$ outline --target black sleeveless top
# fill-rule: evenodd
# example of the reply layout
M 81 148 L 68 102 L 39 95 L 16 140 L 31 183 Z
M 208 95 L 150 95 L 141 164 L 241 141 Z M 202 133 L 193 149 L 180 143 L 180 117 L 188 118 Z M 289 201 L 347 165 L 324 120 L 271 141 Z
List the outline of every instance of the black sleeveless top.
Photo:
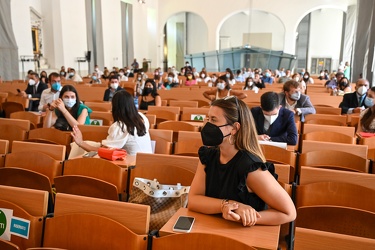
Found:
M 268 170 L 271 174 L 277 178 L 275 173 L 273 164 L 269 163 L 264 163 L 257 157 L 246 151 L 240 150 L 236 154 L 227 164 L 221 164 L 219 159 L 220 157 L 220 150 L 217 148 L 210 148 L 203 146 L 199 150 L 199 156 L 201 163 L 205 165 L 206 183 L 205 195 L 213 198 L 234 200 L 251 206 L 257 211 L 265 210 L 267 207 L 264 201 L 254 193 L 248 191 L 246 184 L 247 174 L 261 168 L 263 171 Z
M 140 104 L 139 109 L 144 110 L 148 110 L 148 106 L 155 106 L 155 99 L 151 101 L 147 102 L 143 100 L 143 96 L 142 99 L 142 100 Z

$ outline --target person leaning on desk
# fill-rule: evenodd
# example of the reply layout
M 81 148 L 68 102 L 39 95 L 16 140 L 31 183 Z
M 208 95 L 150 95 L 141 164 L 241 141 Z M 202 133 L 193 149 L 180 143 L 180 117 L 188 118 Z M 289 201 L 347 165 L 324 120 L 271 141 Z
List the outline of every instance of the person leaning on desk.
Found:
M 201 132 L 202 141 L 204 145 L 199 150 L 199 164 L 189 192 L 189 210 L 207 214 L 222 214 L 223 219 L 240 222 L 244 226 L 251 226 L 256 224 L 271 225 L 280 225 L 294 220 L 296 216 L 296 210 L 290 197 L 274 178 L 274 165 L 266 164 L 262 151 L 257 140 L 257 135 L 252 115 L 245 103 L 234 96 L 224 98 L 213 101 L 208 114 L 208 120 Z
M 298 140 L 298 135 L 297 130 L 294 119 L 294 113 L 291 111 L 282 107 L 279 101 L 279 95 L 275 92 L 267 92 L 261 95 L 261 106 L 252 108 L 251 111 L 254 118 L 256 128 L 258 135 L 258 140 L 280 142 L 284 142 L 290 145 L 296 145 Z

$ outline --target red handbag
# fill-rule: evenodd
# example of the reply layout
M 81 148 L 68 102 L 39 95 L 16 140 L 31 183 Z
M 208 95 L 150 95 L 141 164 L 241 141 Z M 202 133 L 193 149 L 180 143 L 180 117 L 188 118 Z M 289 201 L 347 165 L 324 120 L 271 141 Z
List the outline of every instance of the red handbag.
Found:
M 123 160 L 126 158 L 127 154 L 126 150 L 122 149 L 112 148 L 106 148 L 100 147 L 98 151 L 98 155 L 102 158 L 113 161 L 118 160 Z

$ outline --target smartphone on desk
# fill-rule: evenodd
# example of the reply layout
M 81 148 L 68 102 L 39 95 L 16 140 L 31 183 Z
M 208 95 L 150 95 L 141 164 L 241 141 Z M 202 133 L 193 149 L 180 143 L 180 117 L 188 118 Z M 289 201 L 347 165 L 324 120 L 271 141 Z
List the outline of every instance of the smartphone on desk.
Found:
M 86 153 L 82 156 L 85 158 L 91 158 L 97 155 L 97 152 L 95 151 L 91 151 Z
M 195 218 L 194 217 L 184 216 L 179 216 L 179 217 L 173 227 L 173 231 L 178 232 L 184 232 L 188 233 L 191 231 L 193 224 L 195 220 Z

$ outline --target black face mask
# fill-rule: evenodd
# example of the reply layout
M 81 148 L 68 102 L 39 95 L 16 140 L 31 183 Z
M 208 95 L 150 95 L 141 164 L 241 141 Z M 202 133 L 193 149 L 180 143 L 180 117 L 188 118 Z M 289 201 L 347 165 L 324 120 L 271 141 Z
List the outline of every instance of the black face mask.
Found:
M 223 141 L 224 137 L 226 137 L 230 135 L 230 133 L 224 136 L 221 130 L 220 131 L 220 127 L 222 127 L 230 125 L 231 124 L 220 125 L 222 126 L 217 126 L 209 122 L 208 121 L 201 131 L 201 135 L 202 141 L 205 146 L 216 146 L 220 145 Z
M 153 89 L 151 88 L 145 88 L 144 91 L 146 95 L 147 93 L 147 95 L 151 93 L 152 93 Z

